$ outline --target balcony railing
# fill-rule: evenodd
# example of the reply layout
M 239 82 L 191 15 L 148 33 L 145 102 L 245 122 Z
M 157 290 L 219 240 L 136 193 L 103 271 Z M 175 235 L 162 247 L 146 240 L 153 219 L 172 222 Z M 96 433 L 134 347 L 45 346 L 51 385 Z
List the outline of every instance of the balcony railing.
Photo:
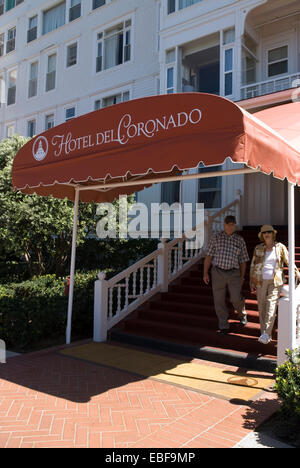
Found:
M 274 78 L 269 80 L 241 87 L 241 100 L 248 99 L 273 93 L 300 86 L 300 73 L 294 74 L 278 78 Z

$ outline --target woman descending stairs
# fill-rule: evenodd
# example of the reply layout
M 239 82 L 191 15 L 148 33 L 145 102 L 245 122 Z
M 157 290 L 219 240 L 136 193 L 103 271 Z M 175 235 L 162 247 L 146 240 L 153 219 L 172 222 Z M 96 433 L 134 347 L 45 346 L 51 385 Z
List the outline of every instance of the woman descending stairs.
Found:
M 211 286 L 204 283 L 203 278 L 203 258 L 169 285 L 169 292 L 158 294 L 113 328 L 110 333 L 111 338 L 116 339 L 127 336 L 129 340 L 134 341 L 134 337 L 140 337 L 139 343 L 143 343 L 141 338 L 163 341 L 175 344 L 201 348 L 212 348 L 216 350 L 238 353 L 245 353 L 257 356 L 262 355 L 266 357 L 275 359 L 277 354 L 277 321 L 274 327 L 272 341 L 266 345 L 259 343 L 260 329 L 259 321 L 258 306 L 255 294 L 251 294 L 249 287 L 249 264 L 243 288 L 248 321 L 247 325 L 243 326 L 240 322 L 228 299 L 228 309 L 230 313 L 230 332 L 226 335 L 217 334 L 218 324 L 214 308 Z M 241 232 L 246 242 L 250 258 L 252 258 L 253 249 L 258 242 L 257 231 L 249 229 Z M 300 268 L 300 231 L 297 231 L 296 240 L 296 265 Z M 287 230 L 278 232 L 278 241 L 282 242 L 287 246 Z M 284 274 L 288 275 L 288 268 Z

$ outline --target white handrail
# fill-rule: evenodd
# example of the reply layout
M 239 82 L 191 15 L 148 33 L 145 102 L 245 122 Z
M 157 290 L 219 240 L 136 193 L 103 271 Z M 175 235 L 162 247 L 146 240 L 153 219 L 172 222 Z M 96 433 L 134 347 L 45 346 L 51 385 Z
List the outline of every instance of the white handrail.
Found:
M 239 191 L 237 199 L 214 214 L 207 214 L 204 224 L 204 234 L 202 225 L 198 226 L 193 230 L 196 234 L 196 241 L 192 241 L 185 235 L 167 242 L 163 239 L 156 250 L 125 270 L 109 280 L 105 279 L 105 273 L 100 273 L 95 284 L 94 311 L 94 341 L 106 341 L 107 331 L 149 299 L 158 292 L 167 292 L 169 283 L 175 279 L 198 260 L 205 255 L 205 245 L 213 232 L 221 229 L 221 223 L 229 213 L 239 218 L 240 200 L 241 196 Z

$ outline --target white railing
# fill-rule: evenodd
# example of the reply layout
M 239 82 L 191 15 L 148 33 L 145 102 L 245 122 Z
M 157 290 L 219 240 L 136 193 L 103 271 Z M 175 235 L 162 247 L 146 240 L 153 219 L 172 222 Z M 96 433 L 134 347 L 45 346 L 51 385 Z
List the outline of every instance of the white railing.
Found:
M 119 322 L 158 292 L 167 292 L 169 283 L 173 281 L 187 269 L 204 256 L 207 243 L 212 233 L 221 231 L 225 217 L 230 214 L 237 218 L 237 224 L 240 224 L 240 191 L 237 199 L 216 213 L 212 214 L 207 213 L 204 222 L 204 233 L 202 224 L 194 230 L 195 234 L 195 241 L 186 236 L 168 242 L 163 238 L 158 245 L 158 249 L 114 277 L 107 281 L 105 272 L 100 272 L 95 283 L 94 298 L 94 341 L 99 342 L 106 341 L 107 331 Z
M 294 74 L 278 78 L 276 78 L 261 82 L 241 87 L 241 99 L 249 99 L 260 96 L 272 93 L 281 91 L 295 87 L 300 87 L 300 73 Z
M 288 288 L 283 288 L 282 293 L 284 296 L 279 300 L 278 313 L 278 333 L 277 356 L 277 361 L 278 365 L 283 364 L 287 358 L 285 353 L 287 349 L 291 349 L 291 343 L 294 342 L 296 343 L 296 347 L 300 347 L 300 286 L 299 284 L 295 291 L 296 311 L 295 341 L 292 336 L 294 332 L 291 328 L 291 324 L 289 318 L 289 295 Z

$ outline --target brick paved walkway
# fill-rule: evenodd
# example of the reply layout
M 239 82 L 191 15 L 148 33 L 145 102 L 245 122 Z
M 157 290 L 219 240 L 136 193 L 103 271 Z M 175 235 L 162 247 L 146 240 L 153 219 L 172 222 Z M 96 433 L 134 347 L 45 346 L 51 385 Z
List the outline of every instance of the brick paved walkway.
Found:
M 123 448 L 177 448 L 232 447 L 252 431 L 279 407 L 273 392 L 263 392 L 257 400 L 246 404 L 236 400 L 226 400 L 148 378 L 143 378 L 130 373 L 79 360 L 59 354 L 57 349 L 10 358 L 6 364 L 0 365 L 0 448 L 46 448 L 50 447 Z

